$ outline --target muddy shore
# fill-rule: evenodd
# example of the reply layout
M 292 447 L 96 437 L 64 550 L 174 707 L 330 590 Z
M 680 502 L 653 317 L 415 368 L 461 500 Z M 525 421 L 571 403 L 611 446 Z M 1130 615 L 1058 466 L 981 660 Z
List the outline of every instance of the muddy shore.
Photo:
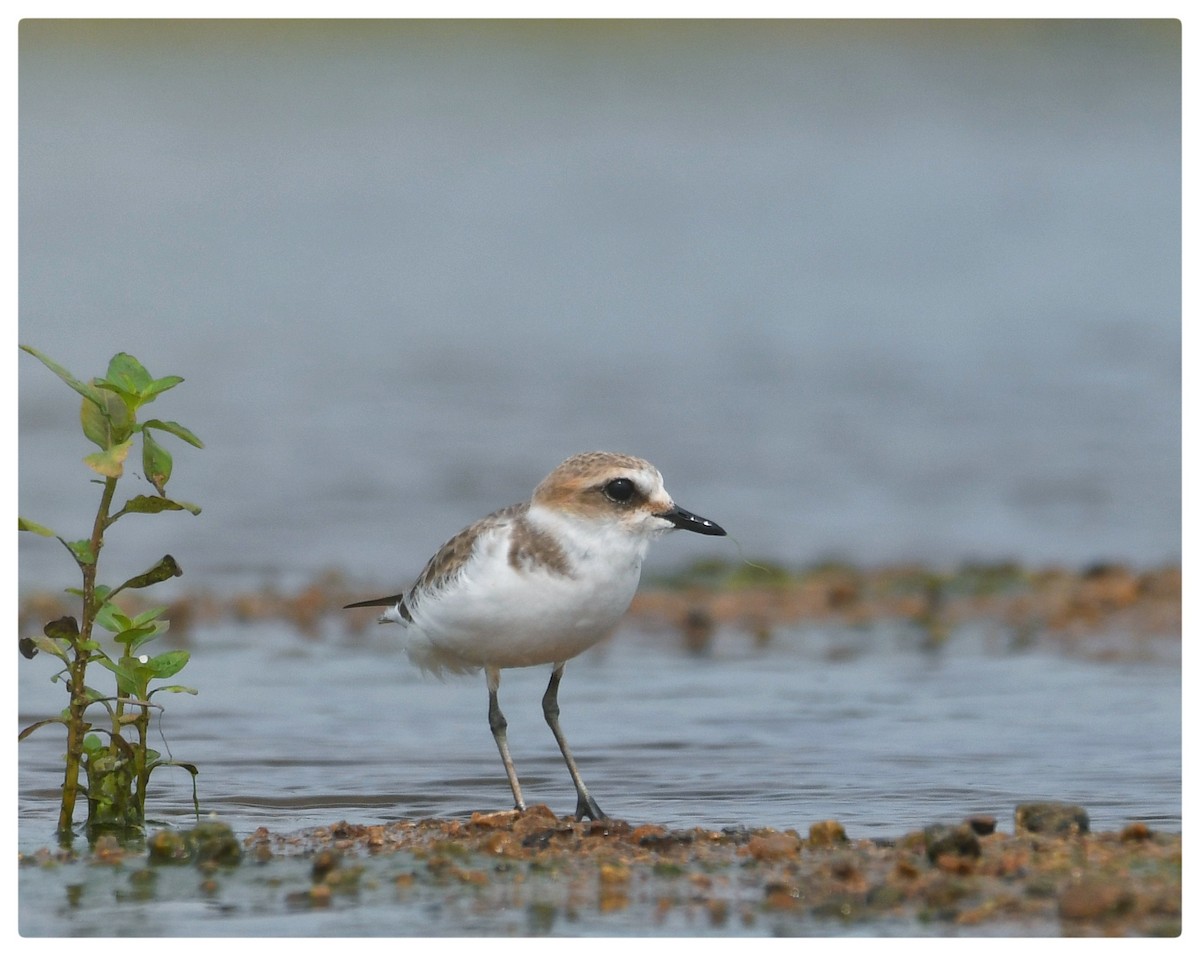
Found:
M 383 907 L 394 913 L 437 911 L 439 921 L 423 925 L 413 935 L 958 935 L 1177 936 L 1182 932 L 1181 838 L 1132 823 L 1118 833 L 1088 833 L 1086 809 L 1051 803 L 1018 807 L 1009 833 L 987 816 L 928 828 L 889 840 L 854 840 L 835 820 L 816 823 L 805 834 L 792 830 L 670 830 L 660 826 L 556 817 L 548 808 L 473 814 L 469 820 L 406 820 L 383 825 L 338 824 L 297 833 L 274 833 L 263 827 L 241 839 L 215 820 L 188 831 L 158 831 L 136 850 L 102 837 L 89 851 L 42 851 L 22 857 L 24 867 L 54 868 L 65 876 L 81 865 L 91 875 L 108 870 L 104 891 L 149 901 L 172 901 L 160 873 L 186 870 L 184 895 L 272 919 L 273 934 L 306 932 L 305 915 L 363 909 L 363 935 L 397 934 L 369 916 Z
M 20 855 L 23 888 L 45 875 L 53 898 L 65 892 L 72 913 L 127 900 L 192 905 L 197 901 L 250 934 L 313 935 L 312 916 L 362 913 L 362 935 L 851 935 L 1178 936 L 1182 927 L 1182 838 L 1133 821 L 1116 832 L 1090 832 L 1086 808 L 1053 804 L 1015 806 L 1007 817 L 930 821 L 925 828 L 886 839 L 863 840 L 831 820 L 806 829 L 671 829 L 652 823 L 577 821 L 541 806 L 453 819 L 410 819 L 372 826 L 345 821 L 298 832 L 279 826 L 236 834 L 214 819 L 187 831 L 156 831 L 135 847 L 104 838 L 66 850 L 51 847 Z M 1177 567 L 1141 570 L 1106 564 L 1076 570 L 975 566 L 946 571 L 904 567 L 867 570 L 829 564 L 794 571 L 744 564 L 696 566 L 674 577 L 645 582 L 630 612 L 641 631 L 673 641 L 683 653 L 701 653 L 719 631 L 768 644 L 778 630 L 810 626 L 847 627 L 893 621 L 917 630 L 932 644 L 954 640 L 956 627 L 989 621 L 1015 645 L 1047 644 L 1100 661 L 1180 658 L 1182 577 Z M 283 621 L 309 640 L 324 634 L 365 635 L 374 615 L 342 612 L 341 606 L 373 589 L 331 573 L 290 594 L 266 590 L 220 597 L 195 592 L 172 603 L 172 636 L 186 645 L 189 628 L 223 622 Z M 21 633 L 74 609 L 57 596 L 34 594 L 21 601 Z M 190 933 L 226 935 L 219 922 L 190 923 Z M 175 933 L 174 924 L 156 931 L 122 924 L 122 935 Z
M 1178 640 L 1181 634 L 1182 569 L 1173 565 L 1144 570 L 1102 562 L 1079 570 L 1056 567 L 1028 568 L 1013 564 L 966 565 L 946 570 L 910 564 L 871 569 L 832 563 L 794 569 L 756 563 L 701 562 L 670 576 L 643 581 L 627 616 L 646 630 L 677 634 L 684 650 L 701 651 L 719 629 L 734 629 L 759 642 L 769 642 L 775 630 L 810 625 L 861 626 L 882 621 L 899 621 L 919 627 L 934 642 L 946 641 L 963 622 L 986 620 L 1009 632 L 1014 643 L 1050 642 L 1065 649 L 1101 658 L 1135 656 L 1161 639 Z M 370 609 L 343 611 L 344 605 L 367 595 L 395 590 L 395 582 L 357 582 L 333 570 L 290 592 L 267 587 L 235 594 L 192 591 L 170 602 L 167 613 L 173 636 L 185 638 L 191 627 L 224 622 L 281 621 L 310 637 L 331 631 L 358 635 L 373 625 L 378 615 Z M 61 593 L 41 591 L 23 596 L 19 608 L 19 629 L 23 636 L 62 614 L 78 613 L 75 605 Z M 141 609 L 136 594 L 127 598 L 131 611 Z

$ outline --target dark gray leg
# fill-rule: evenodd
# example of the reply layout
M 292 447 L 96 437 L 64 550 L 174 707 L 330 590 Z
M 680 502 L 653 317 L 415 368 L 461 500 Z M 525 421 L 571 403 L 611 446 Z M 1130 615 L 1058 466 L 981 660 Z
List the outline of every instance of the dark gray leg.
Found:
M 489 706 L 488 713 L 489 725 L 499 750 L 515 801 L 515 809 L 522 812 L 526 809 L 517 775 L 509 751 L 506 732 L 507 722 L 499 707 L 498 698 L 498 688 L 500 681 L 500 673 L 498 668 L 488 667 L 486 673 L 489 696 Z
M 561 750 L 578 795 L 575 817 L 580 820 L 586 817 L 595 820 L 605 819 L 605 816 L 589 793 L 582 780 L 558 721 L 560 711 L 557 699 L 558 689 L 566 662 L 555 664 L 550 680 L 542 701 L 544 716 Z

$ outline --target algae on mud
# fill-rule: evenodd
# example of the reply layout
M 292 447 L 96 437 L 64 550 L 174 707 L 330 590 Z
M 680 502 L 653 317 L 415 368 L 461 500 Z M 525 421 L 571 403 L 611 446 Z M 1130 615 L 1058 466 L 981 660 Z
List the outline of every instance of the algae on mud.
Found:
M 614 820 L 581 822 L 538 805 L 524 812 L 474 813 L 469 820 L 407 820 L 385 825 L 340 824 L 281 835 L 261 828 L 243 839 L 243 854 L 230 853 L 217 823 L 207 822 L 202 837 L 182 835 L 185 846 L 224 845 L 221 854 L 148 853 L 102 841 L 87 854 L 41 852 L 22 858 L 23 870 L 55 868 L 68 896 L 66 934 L 111 918 L 110 931 L 141 936 L 131 921 L 155 903 L 186 903 L 187 887 L 156 876 L 192 870 L 190 901 L 205 904 L 181 925 L 153 924 L 162 935 L 324 935 L 321 926 L 335 925 L 338 936 L 357 918 L 355 935 L 696 935 L 973 935 L 1178 936 L 1181 931 L 1181 838 L 1132 824 L 1119 833 L 998 831 L 970 820 L 956 827 L 974 836 L 969 842 L 934 841 L 935 826 L 891 840 L 850 840 L 834 820 L 812 825 L 808 832 L 746 829 L 679 830 Z M 87 918 L 86 896 L 72 871 L 80 867 L 94 875 L 105 867 L 128 874 L 115 911 Z M 32 919 L 26 935 L 55 935 Z M 120 903 L 137 902 L 123 921 Z M 311 917 L 338 914 L 332 925 Z M 151 846 L 172 844 L 156 835 Z

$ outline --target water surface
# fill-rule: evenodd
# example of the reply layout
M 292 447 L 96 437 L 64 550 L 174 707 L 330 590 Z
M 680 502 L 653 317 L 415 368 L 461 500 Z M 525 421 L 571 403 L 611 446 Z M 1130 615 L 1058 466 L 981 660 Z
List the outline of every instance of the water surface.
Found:
M 784 631 L 764 649 L 742 634 L 723 634 L 705 657 L 686 654 L 665 636 L 627 631 L 568 665 L 560 696 L 562 723 L 590 788 L 607 814 L 633 822 L 682 827 L 766 826 L 806 830 L 811 823 L 836 817 L 852 837 L 895 837 L 933 822 L 954 822 L 971 813 L 993 814 L 1010 831 L 1015 804 L 1034 799 L 1066 800 L 1086 806 L 1095 829 L 1114 830 L 1134 819 L 1175 832 L 1181 828 L 1180 674 L 1173 662 L 1115 664 L 1038 651 L 1013 651 L 1004 632 L 965 631 L 939 651 L 921 651 L 921 634 L 883 626 L 866 631 Z M 195 637 L 192 661 L 180 677 L 201 694 L 169 697 L 154 747 L 198 766 L 201 805 L 244 833 L 261 825 L 282 832 L 339 821 L 370 823 L 414 817 L 457 817 L 511 806 L 511 797 L 486 721 L 486 693 L 481 676 L 440 680 L 421 676 L 388 642 L 386 626 L 360 640 L 302 638 L 270 626 L 202 629 Z M 529 803 L 546 803 L 560 815 L 574 810 L 574 792 L 539 707 L 548 669 L 505 671 L 500 692 L 515 761 Z M 28 850 L 52 838 L 62 741 L 48 728 L 21 745 L 21 841 Z M 188 825 L 192 791 L 184 771 L 158 770 L 148 810 L 163 822 Z M 61 708 L 61 685 L 50 685 L 42 658 L 20 669 L 24 720 Z

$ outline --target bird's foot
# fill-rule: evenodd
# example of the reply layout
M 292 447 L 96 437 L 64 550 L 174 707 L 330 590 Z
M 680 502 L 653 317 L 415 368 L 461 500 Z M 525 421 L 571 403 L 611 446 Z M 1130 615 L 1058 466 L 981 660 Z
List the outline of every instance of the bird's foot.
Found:
M 577 807 L 575 813 L 576 819 L 582 821 L 585 817 L 594 820 L 602 820 L 606 819 L 606 815 L 602 812 L 595 801 L 589 794 L 581 793 L 578 798 Z

